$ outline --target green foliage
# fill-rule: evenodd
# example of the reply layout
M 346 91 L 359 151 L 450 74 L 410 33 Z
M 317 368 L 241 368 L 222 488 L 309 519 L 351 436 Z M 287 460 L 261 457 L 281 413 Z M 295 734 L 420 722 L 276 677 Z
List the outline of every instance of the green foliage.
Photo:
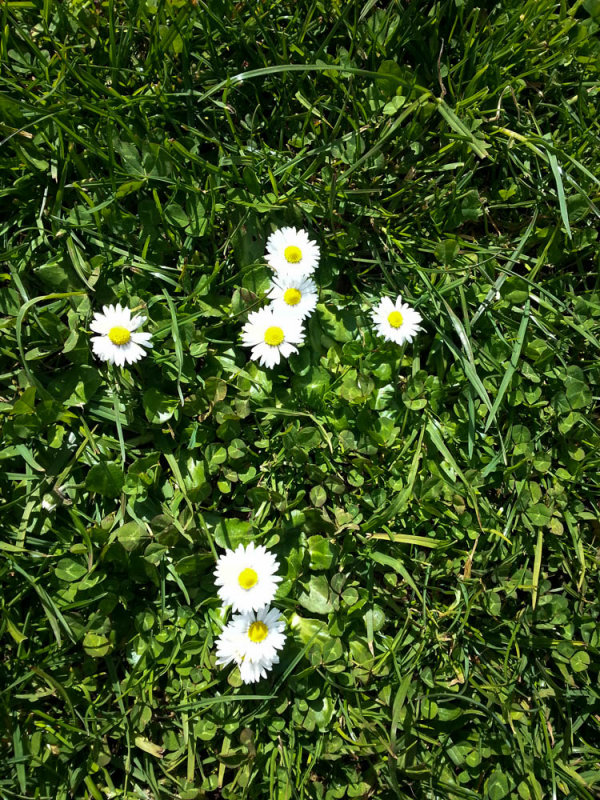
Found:
M 387 2 L 234 3 L 179 0 L 36 0 L 0 4 L 1 261 L 0 270 L 0 638 L 0 793 L 1 797 L 334 800 L 338 798 L 591 798 L 598 793 L 600 594 L 598 550 L 600 288 L 598 283 L 600 14 L 597 0 Z M 217 551 L 253 540 L 277 553 L 283 579 L 277 599 L 289 626 L 286 646 L 269 679 L 250 686 L 215 666 L 214 643 L 223 622 L 211 575 Z M 269 372 L 249 361 L 238 335 L 248 312 L 262 305 L 269 278 L 263 251 L 268 234 L 283 223 L 305 227 L 321 246 L 320 302 L 299 353 Z M 155 349 L 129 371 L 107 368 L 91 356 L 91 313 L 114 301 L 146 314 Z M 397 349 L 375 336 L 369 312 L 382 294 L 401 294 L 424 316 L 424 331 L 412 345 Z

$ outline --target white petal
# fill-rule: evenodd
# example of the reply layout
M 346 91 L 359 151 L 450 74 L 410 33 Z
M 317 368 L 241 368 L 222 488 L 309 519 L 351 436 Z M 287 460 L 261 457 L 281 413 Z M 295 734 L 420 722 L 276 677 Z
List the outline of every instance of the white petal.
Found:
M 138 344 L 131 340 L 128 344 L 123 346 L 122 349 L 125 356 L 125 360 L 129 363 L 135 363 L 146 355 L 146 351 Z
M 90 329 L 95 332 L 101 334 L 105 334 L 109 332 L 111 326 L 110 321 L 106 317 L 102 315 L 98 315 L 90 324 Z
M 123 367 L 125 363 L 125 354 L 122 347 L 116 347 L 113 355 L 115 364 L 120 367 Z
M 133 332 L 131 335 L 131 340 L 136 344 L 151 348 L 153 347 L 151 340 L 152 336 L 150 333 L 142 332 Z
M 293 345 L 284 341 L 279 347 L 280 353 L 282 357 L 287 358 L 293 353 L 297 353 L 298 349 Z
M 135 331 L 141 325 L 145 322 L 147 318 L 141 315 L 136 315 L 130 320 L 129 327 L 129 331 Z

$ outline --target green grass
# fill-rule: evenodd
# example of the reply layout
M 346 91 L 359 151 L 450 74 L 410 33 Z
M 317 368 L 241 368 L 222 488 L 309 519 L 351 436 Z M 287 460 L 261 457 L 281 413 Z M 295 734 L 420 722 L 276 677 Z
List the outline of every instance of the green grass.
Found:
M 303 800 L 437 798 L 595 798 L 600 788 L 599 415 L 600 2 L 594 0 L 391 2 L 178 0 L 0 2 L 0 432 L 0 797 Z M 222 546 L 257 540 L 277 552 L 285 579 L 276 600 L 290 625 L 281 661 L 265 682 L 243 687 L 236 671 L 215 668 L 214 642 L 221 625 L 211 568 Z M 300 353 L 271 372 L 258 369 L 238 340 L 248 310 L 262 304 L 269 277 L 263 251 L 268 234 L 282 223 L 306 227 L 321 246 L 320 303 Z M 105 369 L 90 354 L 91 312 L 116 301 L 147 311 L 156 348 L 129 372 Z M 424 333 L 403 349 L 375 337 L 368 312 L 381 296 L 400 293 L 424 316 Z

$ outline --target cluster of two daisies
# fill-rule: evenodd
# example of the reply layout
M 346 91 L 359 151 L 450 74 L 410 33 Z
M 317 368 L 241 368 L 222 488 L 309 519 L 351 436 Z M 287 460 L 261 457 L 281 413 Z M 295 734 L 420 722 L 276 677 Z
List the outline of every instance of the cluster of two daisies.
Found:
M 234 550 L 227 549 L 219 558 L 215 570 L 215 581 L 218 595 L 225 606 L 232 606 L 233 616 L 217 639 L 217 663 L 222 666 L 234 663 L 238 666 L 243 683 L 253 683 L 267 676 L 267 672 L 280 660 L 277 651 L 281 649 L 285 641 L 284 622 L 278 609 L 270 607 L 281 579 L 276 573 L 279 565 L 272 553 L 263 546 L 250 543 L 245 547 L 241 544 Z

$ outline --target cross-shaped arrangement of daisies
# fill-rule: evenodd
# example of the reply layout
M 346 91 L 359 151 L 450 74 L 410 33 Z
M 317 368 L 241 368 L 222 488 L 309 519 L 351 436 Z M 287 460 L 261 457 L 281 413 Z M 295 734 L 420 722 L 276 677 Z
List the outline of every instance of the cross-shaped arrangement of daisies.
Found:
M 243 683 L 258 682 L 279 660 L 278 652 L 285 643 L 285 623 L 278 609 L 270 607 L 281 579 L 276 574 L 279 565 L 274 556 L 265 547 L 251 543 L 245 547 L 240 544 L 235 551 L 229 549 L 218 559 L 215 571 L 217 592 L 224 605 L 232 607 L 233 616 L 217 639 L 217 663 L 223 667 L 233 662 L 238 666 Z M 271 369 L 297 350 L 304 340 L 304 320 L 315 311 L 318 300 L 318 288 L 313 276 L 319 264 L 320 248 L 303 229 L 284 227 L 271 234 L 267 241 L 266 261 L 274 272 L 267 295 L 270 300 L 269 306 L 250 313 L 242 331 L 242 343 L 251 349 L 250 358 Z M 121 367 L 140 360 L 152 346 L 151 334 L 137 331 L 146 318 L 118 305 L 103 306 L 103 313 L 96 313 L 90 327 L 96 335 L 91 339 L 93 352 L 99 359 Z M 399 345 L 411 341 L 420 329 L 421 315 L 398 296 L 395 301 L 384 296 L 371 312 L 375 329 L 380 336 Z
M 283 227 L 268 237 L 266 260 L 274 273 L 267 295 L 270 299 L 269 306 L 250 313 L 242 331 L 242 344 L 251 348 L 251 358 L 267 368 L 272 368 L 293 353 L 297 353 L 304 340 L 303 321 L 315 311 L 318 299 L 318 288 L 312 277 L 319 264 L 320 248 L 303 229 Z M 152 348 L 151 334 L 136 331 L 146 318 L 142 316 L 132 316 L 130 310 L 117 305 L 103 306 L 103 313 L 96 312 L 90 327 L 98 335 L 92 338 L 92 350 L 99 359 L 121 367 L 139 360 L 146 354 L 144 347 Z M 421 315 L 398 296 L 394 302 L 388 297 L 383 297 L 371 312 L 377 334 L 399 345 L 411 341 L 420 329 Z

